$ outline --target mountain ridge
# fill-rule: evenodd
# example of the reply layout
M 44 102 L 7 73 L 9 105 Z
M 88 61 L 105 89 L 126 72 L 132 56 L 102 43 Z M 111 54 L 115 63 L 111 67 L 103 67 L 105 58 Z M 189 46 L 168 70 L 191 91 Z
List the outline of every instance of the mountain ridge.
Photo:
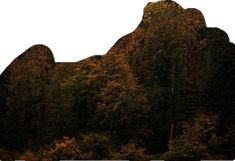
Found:
M 150 156 L 154 158 L 156 154 L 161 154 L 162 159 L 171 160 L 192 159 L 196 160 L 205 159 L 225 159 L 234 157 L 233 148 L 235 144 L 233 139 L 235 122 L 235 45 L 229 41 L 228 35 L 223 31 L 217 28 L 208 28 L 202 13 L 196 9 L 184 9 L 174 1 L 160 1 L 153 3 L 148 3 L 144 10 L 143 18 L 138 27 L 131 33 L 119 39 L 105 55 L 95 55 L 81 61 L 69 63 L 55 62 L 52 51 L 46 45 L 35 45 L 31 47 L 13 61 L 0 76 L 0 128 L 4 130 L 0 135 L 0 145 L 6 149 L 22 151 L 22 149 L 37 149 L 36 146 L 51 145 L 51 140 L 59 140 L 54 146 L 60 145 L 60 141 L 75 144 L 74 141 L 64 136 L 73 137 L 79 140 L 79 145 L 84 146 L 76 156 L 82 159 L 103 159 L 121 157 L 117 159 L 128 159 L 129 154 L 138 160 L 140 154 L 147 161 Z M 57 156 L 57 152 L 52 154 L 58 147 L 50 150 L 46 149 L 41 157 L 48 157 Z M 107 149 L 106 142 L 109 149 L 116 149 L 111 153 L 107 151 L 101 154 L 95 152 L 95 148 Z M 66 148 L 64 154 L 74 159 L 74 155 L 66 154 Z M 141 149 L 137 147 L 142 147 L 146 149 L 146 153 Z M 93 143 L 91 138 L 96 138 Z M 99 145 L 96 140 L 101 141 Z

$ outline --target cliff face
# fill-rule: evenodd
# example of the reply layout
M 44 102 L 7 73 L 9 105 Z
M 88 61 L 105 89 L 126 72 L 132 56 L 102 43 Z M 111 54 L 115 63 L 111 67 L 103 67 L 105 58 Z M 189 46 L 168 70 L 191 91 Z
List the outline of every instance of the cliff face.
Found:
M 178 136 L 182 131 L 181 127 L 182 121 L 189 121 L 198 113 L 219 114 L 218 133 L 224 137 L 234 125 L 235 89 L 235 46 L 230 42 L 226 33 L 218 28 L 207 28 L 203 14 L 195 9 L 184 9 L 176 3 L 171 1 L 161 1 L 154 3 L 150 3 L 145 7 L 142 21 L 136 30 L 120 39 L 104 56 L 94 56 L 75 63 L 55 63 L 52 53 L 48 48 L 42 45 L 38 45 L 31 47 L 13 61 L 2 74 L 0 78 L 0 113 L 1 117 L 0 124 L 1 131 L 0 138 L 1 145 L 11 148 L 19 148 L 26 144 L 30 147 L 34 144 L 42 144 L 56 138 L 67 135 L 76 137 L 82 132 L 107 132 L 122 144 L 134 139 L 142 142 L 151 151 L 163 152 L 168 149 L 167 145 L 171 134 L 170 127 L 174 125 L 173 136 Z

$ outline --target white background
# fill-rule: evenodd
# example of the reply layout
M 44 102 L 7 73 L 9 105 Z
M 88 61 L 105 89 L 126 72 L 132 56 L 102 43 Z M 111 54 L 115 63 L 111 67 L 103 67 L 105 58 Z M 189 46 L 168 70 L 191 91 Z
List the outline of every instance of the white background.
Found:
M 37 44 L 43 44 L 48 46 L 53 51 L 56 62 L 74 62 L 85 58 L 95 54 L 105 54 L 119 38 L 133 31 L 137 26 L 141 20 L 144 6 L 151 0 L 0 0 L 0 73 L 19 55 L 32 45 Z M 232 42 L 235 42 L 235 0 L 175 0 L 185 8 L 196 8 L 202 11 L 209 27 L 218 27 L 227 32 Z

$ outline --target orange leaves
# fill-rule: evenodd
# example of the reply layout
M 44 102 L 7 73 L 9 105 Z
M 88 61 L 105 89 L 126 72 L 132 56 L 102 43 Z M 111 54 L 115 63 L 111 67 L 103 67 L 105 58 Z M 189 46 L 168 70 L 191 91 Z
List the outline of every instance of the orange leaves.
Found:
M 42 155 L 43 161 L 53 161 L 59 159 L 75 159 L 80 158 L 81 150 L 80 152 L 80 147 L 77 142 L 74 138 L 64 137 L 60 140 L 55 142 L 53 146 L 54 147 L 48 148 L 50 149 L 45 149 L 43 152 L 43 157 Z

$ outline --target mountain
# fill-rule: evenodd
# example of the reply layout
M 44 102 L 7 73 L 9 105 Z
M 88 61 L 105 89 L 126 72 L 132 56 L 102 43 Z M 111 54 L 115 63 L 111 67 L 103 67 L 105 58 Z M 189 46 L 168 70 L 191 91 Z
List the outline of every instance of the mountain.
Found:
M 75 63 L 56 63 L 50 49 L 43 45 L 36 45 L 31 47 L 13 61 L 0 76 L 0 148 L 0 156 L 20 157 L 27 160 L 38 158 L 48 160 L 71 159 L 120 159 L 143 160 L 154 159 L 177 160 L 224 159 L 234 159 L 235 131 L 235 45 L 229 41 L 228 35 L 223 31 L 217 28 L 208 28 L 202 13 L 196 9 L 185 9 L 173 1 L 166 0 L 153 3 L 148 3 L 144 10 L 143 18 L 136 30 L 118 40 L 110 50 L 104 56 L 96 55 Z M 11 155 L 12 151 L 16 155 Z

